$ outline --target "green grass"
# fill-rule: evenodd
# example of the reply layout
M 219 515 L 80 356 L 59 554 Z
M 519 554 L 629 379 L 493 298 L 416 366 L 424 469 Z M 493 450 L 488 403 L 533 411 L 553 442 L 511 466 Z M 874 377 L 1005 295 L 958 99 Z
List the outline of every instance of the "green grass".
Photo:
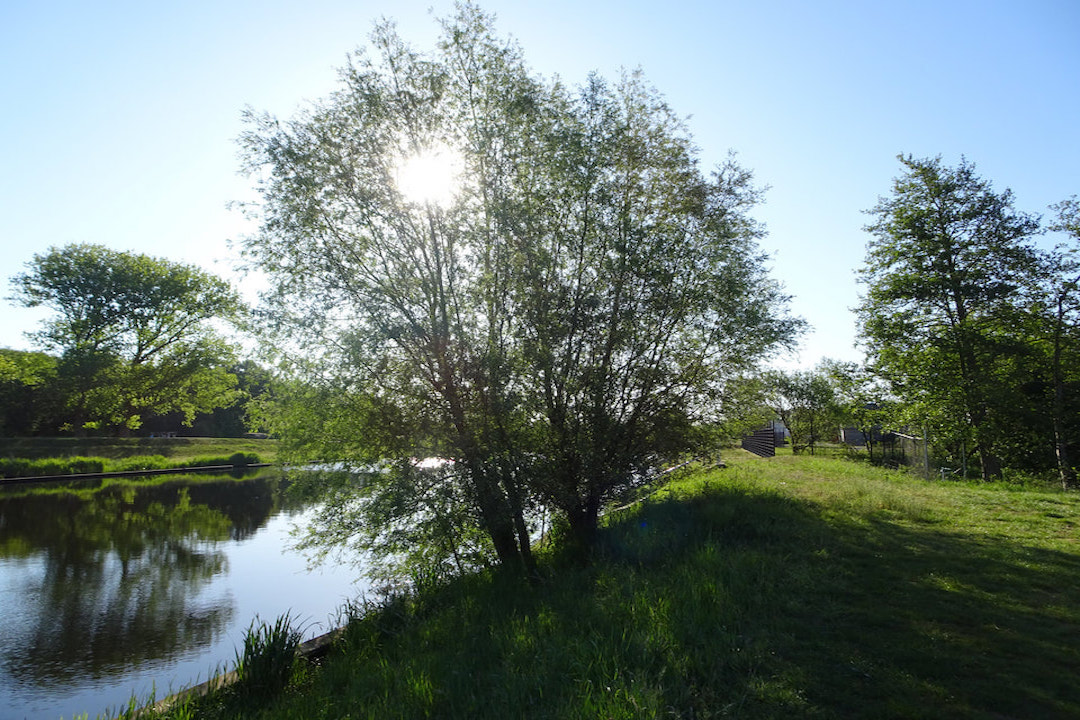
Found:
M 158 455 L 174 460 L 182 460 L 204 456 L 226 456 L 236 452 L 253 452 L 265 457 L 276 457 L 277 441 L 240 438 L 109 438 L 0 438 L 0 456 L 29 458 L 34 459 L 79 456 L 92 456 L 111 459 L 121 459 L 136 456 Z
M 304 671 L 287 691 L 254 699 L 229 691 L 174 709 L 175 717 L 345 718 L 779 718 L 1080 718 L 1080 561 L 1080 497 L 1047 488 L 931 482 L 838 459 L 801 456 L 759 460 L 739 451 L 726 454 L 728 469 L 697 472 L 672 483 L 643 503 L 608 517 L 598 554 L 590 564 L 552 552 L 542 557 L 542 579 L 529 583 L 492 572 L 466 578 L 356 614 L 334 654 Z
M 277 454 L 277 442 L 273 440 L 260 440 L 225 438 L 15 438 L 0 440 L 0 477 L 23 477 L 136 470 L 149 470 L 265 462 L 275 462 Z

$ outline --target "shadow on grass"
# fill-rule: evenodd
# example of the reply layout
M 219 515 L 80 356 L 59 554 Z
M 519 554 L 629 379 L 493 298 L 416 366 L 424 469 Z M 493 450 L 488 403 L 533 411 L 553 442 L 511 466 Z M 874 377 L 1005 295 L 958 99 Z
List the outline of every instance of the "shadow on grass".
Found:
M 302 692 L 288 694 L 267 707 L 265 717 L 436 717 L 537 718 L 886 717 L 1047 718 L 1080 716 L 1080 688 L 1075 681 L 1080 649 L 1080 561 L 1075 555 L 945 533 L 934 527 L 855 517 L 824 519 L 814 505 L 746 487 L 719 483 L 685 499 L 649 502 L 610 518 L 596 561 L 586 566 L 548 562 L 544 579 L 532 584 L 496 573 L 458 579 L 415 600 L 399 600 L 352 623 L 338 653 L 312 674 Z M 219 716 L 242 716 L 246 710 L 223 707 Z
M 839 576 L 813 605 L 823 612 L 801 614 L 807 633 L 796 635 L 789 659 L 803 668 L 815 668 L 809 687 L 842 715 L 863 713 L 867 707 L 878 707 L 883 715 L 919 717 L 932 707 L 935 716 L 1044 718 L 1080 716 L 1080 690 L 1075 680 L 1080 664 L 1080 555 L 875 520 L 866 523 L 832 527 Z

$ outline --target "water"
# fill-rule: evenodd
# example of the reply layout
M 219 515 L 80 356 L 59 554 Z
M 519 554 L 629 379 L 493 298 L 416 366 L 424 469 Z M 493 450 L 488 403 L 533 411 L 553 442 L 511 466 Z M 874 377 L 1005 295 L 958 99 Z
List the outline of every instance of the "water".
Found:
M 91 716 L 126 705 L 133 694 L 142 701 L 155 692 L 158 698 L 207 679 L 216 670 L 233 663 L 245 629 L 256 616 L 269 622 L 288 610 L 305 624 L 305 639 L 333 628 L 338 609 L 367 590 L 352 566 L 323 567 L 308 572 L 306 558 L 289 548 L 291 527 L 303 524 L 313 509 L 292 497 L 279 475 L 242 480 L 191 476 L 152 480 L 147 484 L 104 485 L 101 481 L 50 487 L 20 486 L 0 488 L 0 698 L 0 720 Z

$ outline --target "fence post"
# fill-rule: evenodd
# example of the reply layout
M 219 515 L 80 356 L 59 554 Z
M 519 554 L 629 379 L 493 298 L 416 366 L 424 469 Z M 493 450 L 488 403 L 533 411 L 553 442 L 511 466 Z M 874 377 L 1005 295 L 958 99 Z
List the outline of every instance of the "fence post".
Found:
M 924 421 L 923 431 L 924 453 L 923 451 L 925 474 L 927 480 L 930 480 L 930 476 L 929 453 L 928 449 L 929 445 L 928 427 Z

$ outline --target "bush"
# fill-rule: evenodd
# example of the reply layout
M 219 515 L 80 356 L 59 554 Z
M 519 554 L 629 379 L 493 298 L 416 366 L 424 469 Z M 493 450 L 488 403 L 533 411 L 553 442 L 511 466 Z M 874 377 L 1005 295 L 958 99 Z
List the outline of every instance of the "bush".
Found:
M 245 453 L 240 452 L 232 454 L 228 459 L 227 464 L 231 464 L 237 466 L 256 464 L 260 462 L 259 456 L 254 453 Z

